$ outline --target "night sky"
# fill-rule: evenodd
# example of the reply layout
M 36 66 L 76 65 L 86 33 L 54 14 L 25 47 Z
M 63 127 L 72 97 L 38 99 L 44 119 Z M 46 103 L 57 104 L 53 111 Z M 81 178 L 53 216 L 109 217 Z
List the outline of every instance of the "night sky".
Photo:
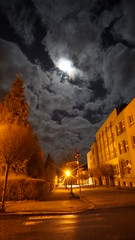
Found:
M 86 162 L 86 155 L 90 148 L 90 146 L 95 139 L 95 134 L 107 117 L 115 107 L 119 107 L 124 103 L 129 103 L 135 95 L 135 0 L 19 0 L 0 0 L 0 100 L 2 101 L 11 88 L 11 84 L 15 79 L 17 73 L 21 73 L 25 86 L 25 93 L 30 109 L 29 120 L 33 127 L 34 132 L 38 134 L 40 145 L 44 152 L 45 158 L 49 152 L 57 162 L 69 151 L 76 152 L 77 148 L 81 154 L 81 161 Z

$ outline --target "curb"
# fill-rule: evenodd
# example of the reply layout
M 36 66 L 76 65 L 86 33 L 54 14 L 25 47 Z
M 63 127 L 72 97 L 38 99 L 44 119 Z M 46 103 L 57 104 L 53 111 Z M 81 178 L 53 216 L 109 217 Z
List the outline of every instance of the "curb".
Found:
M 86 198 L 82 196 L 79 196 L 77 195 L 80 200 L 85 201 L 83 202 L 87 203 L 89 211 L 90 209 L 92 210 L 107 209 L 118 208 L 131 207 L 135 207 L 135 203 L 134 202 L 126 203 L 115 203 L 111 205 L 108 204 L 98 205 L 91 202 Z
M 95 204 L 91 203 L 93 202 L 88 201 L 88 199 L 83 197 L 83 196 L 75 194 L 73 195 L 77 197 L 75 198 L 77 198 L 81 200 L 87 204 L 88 205 L 88 209 L 95 209 Z
M 33 216 L 38 215 L 43 216 L 47 215 L 45 216 L 51 216 L 49 215 L 53 216 L 51 215 L 55 216 L 58 215 L 56 216 L 61 215 L 69 215 L 81 213 L 87 211 L 87 209 L 83 209 L 85 210 L 78 210 L 69 212 L 65 211 L 61 212 L 53 212 L 49 211 L 51 212 L 47 211 L 49 212 L 43 211 L 44 212 L 39 211 L 31 212 L 33 211 L 27 212 L 10 212 L 0 213 L 0 219 L 1 217 L 14 216 Z

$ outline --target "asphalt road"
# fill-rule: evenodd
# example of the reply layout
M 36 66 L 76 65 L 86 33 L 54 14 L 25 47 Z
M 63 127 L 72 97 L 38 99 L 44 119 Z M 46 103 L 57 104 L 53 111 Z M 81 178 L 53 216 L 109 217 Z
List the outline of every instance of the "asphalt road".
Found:
M 77 214 L 61 215 L 24 215 L 4 216 L 0 216 L 0 240 L 53 240 L 57 239 L 62 240 L 115 240 L 135 240 L 135 207 L 125 207 L 123 208 L 106 209 L 94 210 L 88 210 L 85 212 Z
M 63 188 L 59 188 L 49 196 L 46 202 L 25 202 L 7 203 L 6 206 L 7 211 L 5 215 L 1 214 L 0 217 L 0 240 L 53 240 L 57 239 L 62 240 L 130 240 L 135 240 L 135 191 L 130 191 L 114 189 L 96 188 L 82 189 L 82 196 L 87 199 L 87 203 L 75 197 L 71 196 L 70 191 Z M 79 191 L 74 189 L 73 191 Z M 78 211 L 72 211 L 74 210 L 80 210 Z

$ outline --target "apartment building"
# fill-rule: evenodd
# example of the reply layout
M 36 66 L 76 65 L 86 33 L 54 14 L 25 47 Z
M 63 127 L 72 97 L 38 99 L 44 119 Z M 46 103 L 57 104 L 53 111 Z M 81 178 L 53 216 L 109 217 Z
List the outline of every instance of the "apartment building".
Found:
M 100 184 L 99 180 L 100 182 L 99 178 L 95 177 L 92 173 L 95 168 L 99 165 L 99 160 L 98 153 L 97 142 L 95 141 L 91 146 L 91 148 L 89 152 L 87 154 L 87 163 L 89 171 L 90 174 L 92 179 L 91 181 L 93 181 L 94 185 L 98 185 Z
M 90 150 L 87 155 L 88 168 L 89 172 L 95 166 L 100 170 L 100 175 L 93 177 L 93 182 L 95 182 L 95 177 L 98 184 L 106 185 L 107 184 L 112 185 L 131 186 L 135 186 L 135 97 L 128 105 L 124 105 L 123 107 L 119 109 L 115 108 L 97 132 L 96 135 L 96 142 L 93 143 Z M 96 155 L 93 149 L 97 144 L 97 150 Z M 96 162 L 96 166 L 95 163 L 95 159 L 99 159 Z
M 116 147 L 115 134 L 115 130 L 114 121 L 117 117 L 118 113 L 116 107 L 108 117 L 99 130 L 97 131 L 96 136 L 97 145 L 98 149 L 99 163 L 100 166 L 107 166 L 104 164 L 107 164 L 109 166 L 113 166 L 113 169 L 114 167 L 116 173 L 114 174 L 112 170 L 112 174 L 110 173 L 105 173 L 104 176 L 101 177 L 102 184 L 105 185 L 105 184 L 114 185 L 118 184 L 118 177 L 117 177 L 119 170 L 119 165 L 117 155 Z
M 91 145 L 91 149 L 87 154 L 87 158 L 88 162 L 87 160 L 88 166 L 89 170 L 90 168 L 92 169 L 96 166 L 97 166 L 99 161 L 98 156 L 97 142 L 96 141 Z
M 118 115 L 116 119 L 114 121 L 116 140 L 117 154 L 118 158 L 120 174 L 120 185 L 127 186 L 135 186 L 135 97 Z

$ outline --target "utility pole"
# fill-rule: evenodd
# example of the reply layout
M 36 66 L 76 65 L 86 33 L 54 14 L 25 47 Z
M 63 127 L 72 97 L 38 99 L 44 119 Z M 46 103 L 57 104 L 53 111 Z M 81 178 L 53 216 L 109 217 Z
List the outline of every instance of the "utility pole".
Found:
M 80 172 L 79 163 L 79 159 L 81 155 L 79 151 L 77 151 L 75 155 L 75 158 L 77 162 L 77 171 L 79 182 L 79 191 L 81 195 L 81 190 L 80 177 Z

